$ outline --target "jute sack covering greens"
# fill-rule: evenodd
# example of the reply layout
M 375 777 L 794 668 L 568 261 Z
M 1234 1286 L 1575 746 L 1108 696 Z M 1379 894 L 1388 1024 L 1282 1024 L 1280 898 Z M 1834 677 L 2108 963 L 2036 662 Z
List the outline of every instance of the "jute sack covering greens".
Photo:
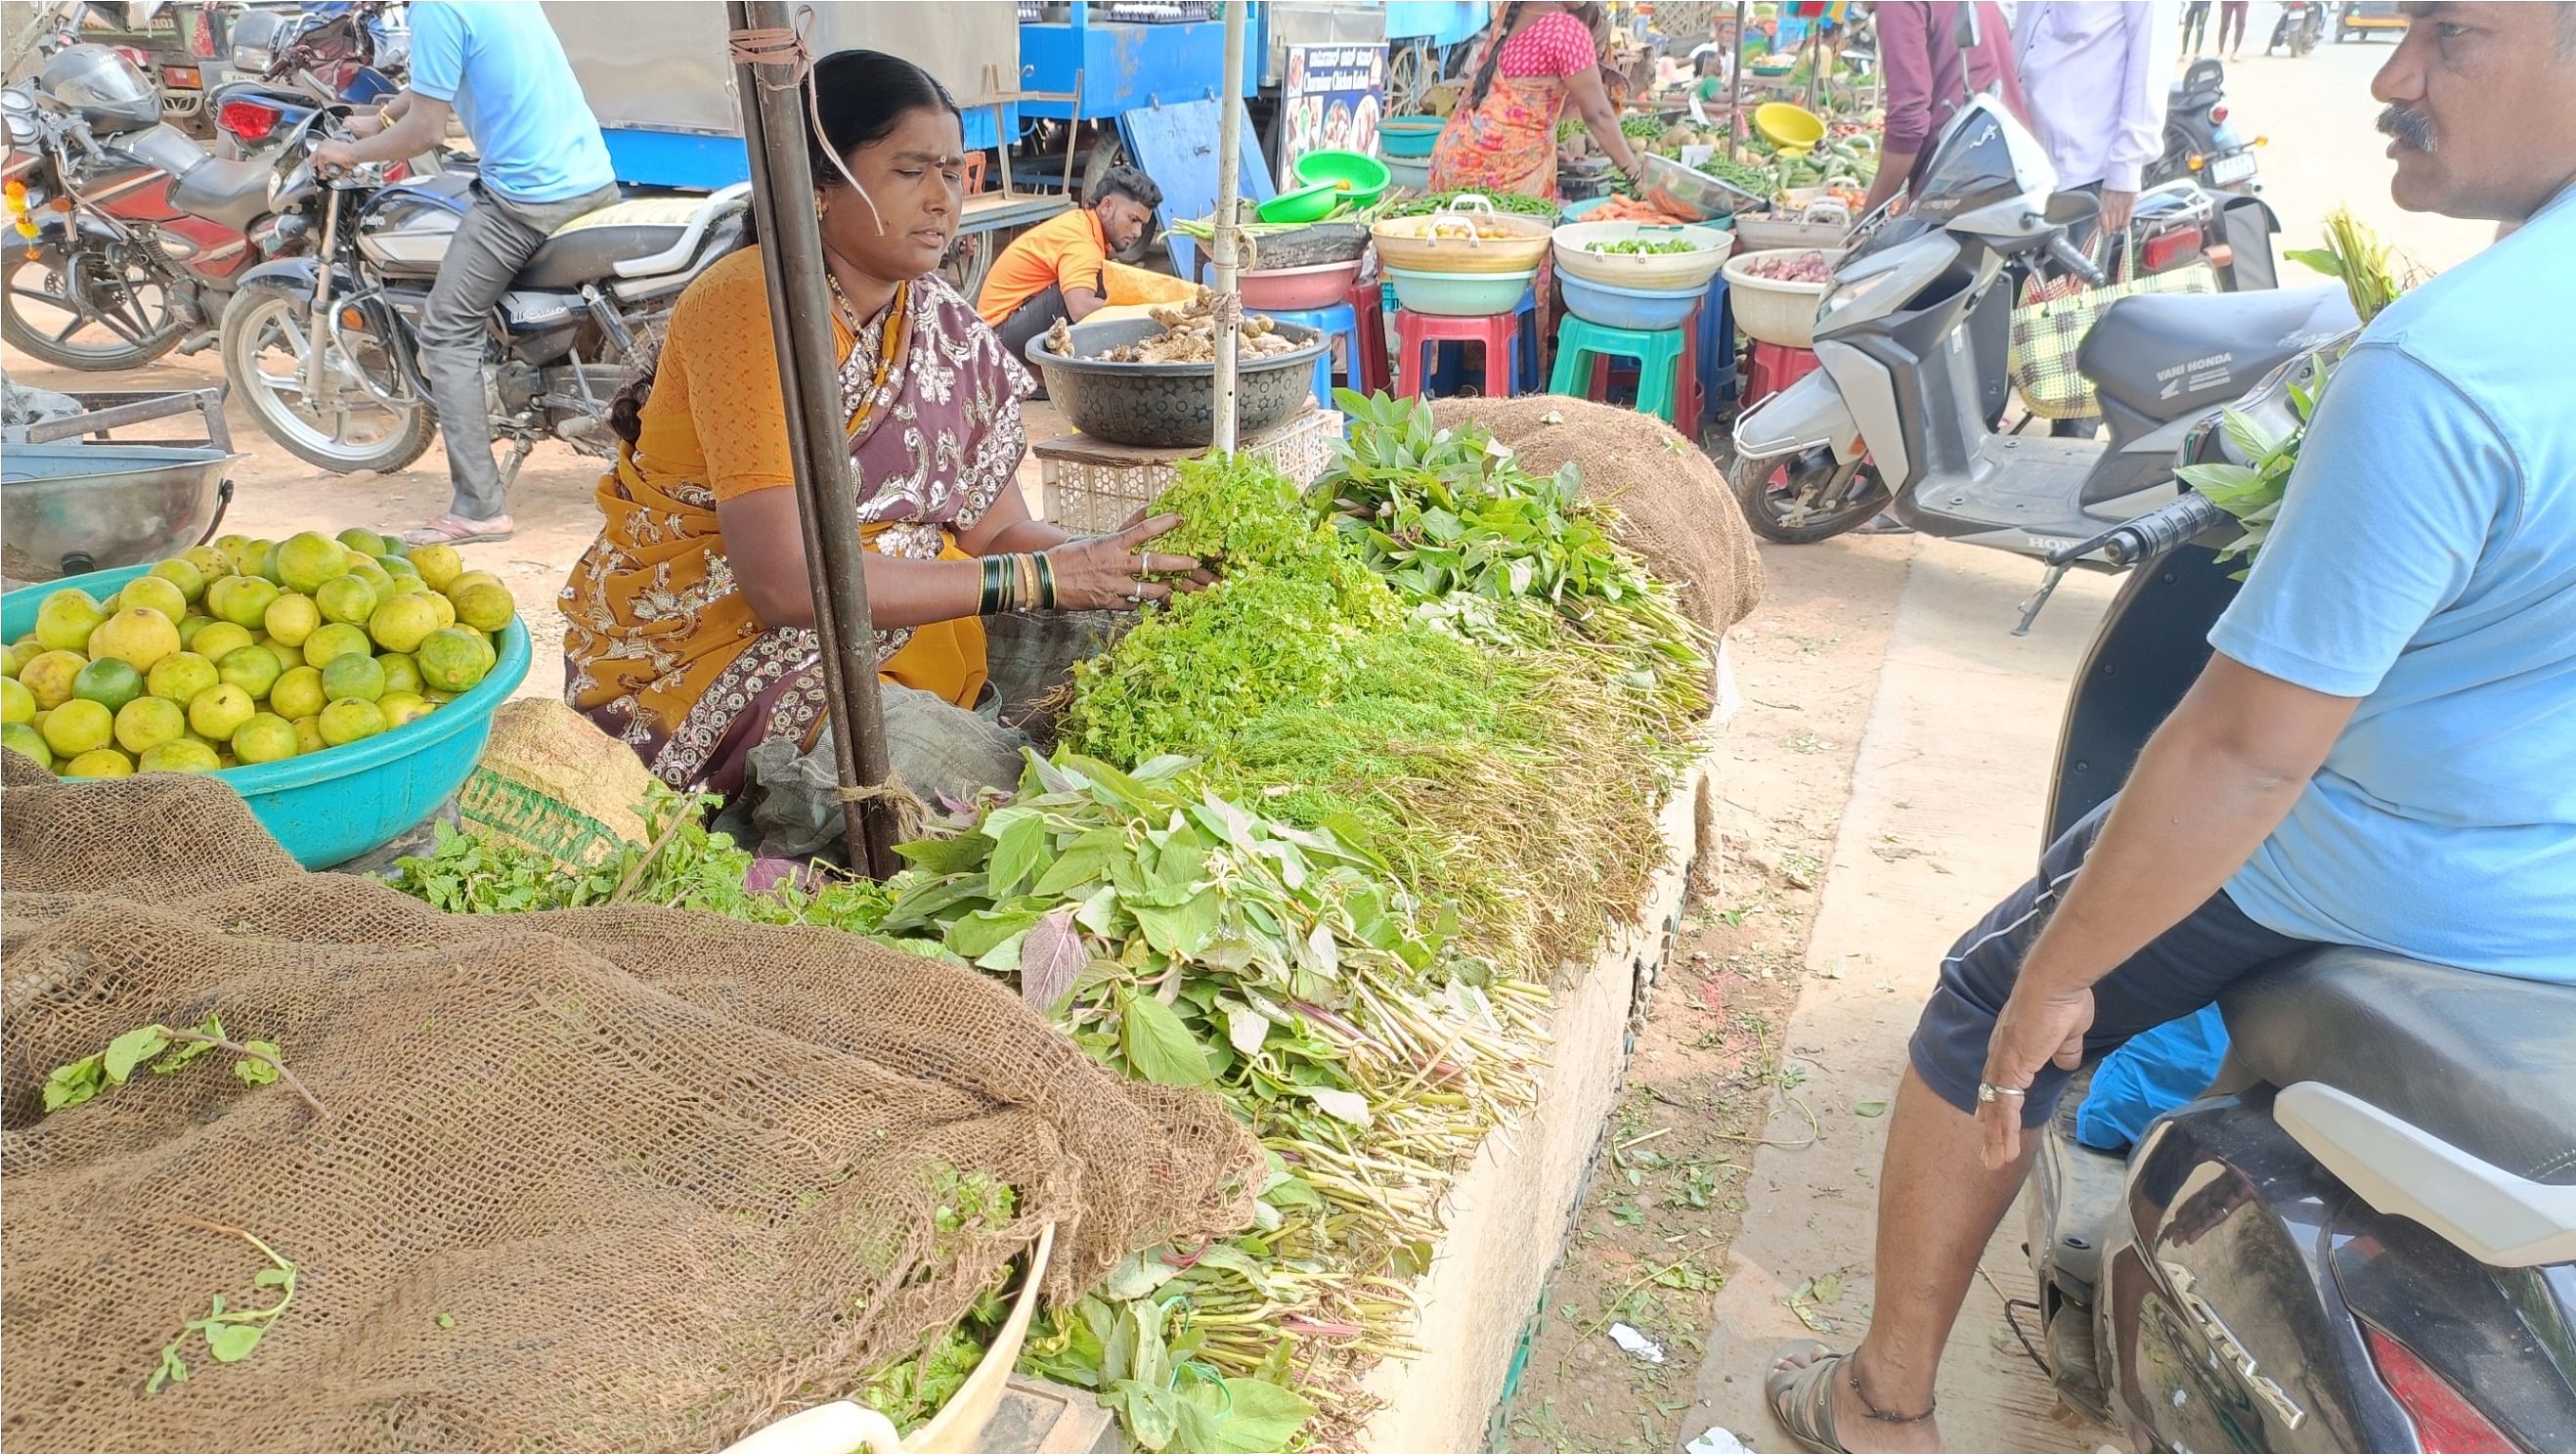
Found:
M 1614 510 L 1612 537 L 1644 560 L 1653 574 L 1677 586 L 1685 614 L 1714 637 L 1750 614 L 1761 599 L 1763 576 L 1752 536 L 1715 463 L 1687 439 L 1649 414 L 1569 397 L 1548 395 L 1514 399 L 1444 399 L 1432 404 L 1435 421 L 1446 429 L 1471 420 L 1516 455 L 1523 470 L 1544 477 L 1571 461 L 1579 471 L 1582 496 Z
M 169 774 L 63 785 L 8 753 L 0 825 L 9 847 L 0 892 L 9 1034 L 0 1046 L 0 1148 L 11 1205 L 0 1231 L 0 1384 L 14 1445 L 43 1450 L 504 1451 L 714 1450 L 800 1407 L 854 1393 L 872 1372 L 943 1336 L 1055 1222 L 1060 1258 L 1045 1291 L 1069 1300 L 1146 1245 L 1194 1246 L 1246 1227 L 1265 1167 L 1249 1136 L 1210 1094 L 1120 1080 L 985 976 L 821 928 L 761 926 L 687 911 L 619 906 L 497 917 L 445 915 L 368 878 L 301 872 L 221 783 Z M 87 1066 L 89 1098 L 46 1111 L 69 1083 L 57 1069 Z M 240 1045 L 184 1062 L 197 1026 Z
M 508 701 L 495 713 L 490 741 L 458 795 L 459 821 L 505 841 L 542 852 L 569 869 L 585 868 L 616 854 L 621 843 L 649 843 L 655 828 L 635 810 L 647 797 L 654 779 L 635 752 L 557 699 L 535 698 Z

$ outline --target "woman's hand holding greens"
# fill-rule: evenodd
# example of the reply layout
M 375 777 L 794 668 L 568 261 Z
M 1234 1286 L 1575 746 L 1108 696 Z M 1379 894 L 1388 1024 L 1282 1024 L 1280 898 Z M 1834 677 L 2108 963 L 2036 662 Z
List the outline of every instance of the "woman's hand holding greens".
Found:
M 1131 609 L 1142 602 L 1167 600 L 1174 590 L 1199 590 L 1215 579 L 1200 560 L 1189 556 L 1143 552 L 1144 544 L 1181 526 L 1182 516 L 1169 514 L 1146 519 L 1141 512 L 1123 530 L 1107 535 L 1073 540 L 1048 551 L 1055 579 L 1057 608 L 1067 610 Z

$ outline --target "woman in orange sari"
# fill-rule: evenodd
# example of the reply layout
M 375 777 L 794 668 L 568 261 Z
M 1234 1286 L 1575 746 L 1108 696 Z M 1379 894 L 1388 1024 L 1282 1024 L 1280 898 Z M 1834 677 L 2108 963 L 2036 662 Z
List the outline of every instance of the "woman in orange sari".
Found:
M 995 687 L 1030 686 L 989 681 L 986 622 L 1010 636 L 1077 635 L 1052 613 L 1128 609 L 1194 583 L 1198 560 L 1139 552 L 1143 542 L 1178 525 L 1170 515 L 1104 538 L 1076 539 L 1031 518 L 1015 479 L 1025 444 L 1019 403 L 1033 385 L 968 302 L 935 275 L 962 211 L 963 146 L 959 111 L 940 84 L 909 61 L 852 50 L 823 58 L 814 71 L 823 136 L 809 136 L 842 368 L 841 382 L 876 641 L 890 724 L 928 722 L 917 738 L 1010 742 L 991 718 Z M 612 421 L 626 444 L 596 494 L 606 522 L 563 590 L 569 703 L 633 747 L 665 783 L 732 795 L 764 782 L 751 754 L 776 768 L 813 749 L 827 710 L 761 256 L 748 248 L 713 265 L 676 304 L 653 372 L 621 393 Z M 922 794 L 977 786 L 904 770 Z
M 1468 90 L 1439 137 L 1431 159 L 1430 189 L 1522 194 L 1554 200 L 1558 197 L 1556 127 L 1569 101 L 1601 149 L 1634 181 L 1642 166 L 1621 130 L 1617 110 L 1604 87 L 1591 20 L 1598 6 L 1545 0 L 1513 0 L 1490 30 Z

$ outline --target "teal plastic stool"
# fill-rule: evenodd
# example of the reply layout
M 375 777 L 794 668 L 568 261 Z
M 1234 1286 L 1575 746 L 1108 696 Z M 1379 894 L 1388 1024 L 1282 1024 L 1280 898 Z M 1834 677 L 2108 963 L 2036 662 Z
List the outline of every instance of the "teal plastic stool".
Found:
M 1679 372 L 1687 348 L 1684 329 L 1638 331 L 1602 325 L 1570 313 L 1561 322 L 1549 393 L 1574 397 L 1592 397 L 1596 366 L 1615 356 L 1636 361 L 1638 368 L 1638 410 L 1660 416 L 1668 425 L 1675 422 Z

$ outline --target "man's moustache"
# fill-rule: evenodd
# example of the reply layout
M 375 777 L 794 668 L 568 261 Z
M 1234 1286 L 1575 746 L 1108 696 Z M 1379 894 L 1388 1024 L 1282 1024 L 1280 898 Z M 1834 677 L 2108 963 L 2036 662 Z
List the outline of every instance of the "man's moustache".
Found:
M 2395 102 L 2383 109 L 2378 119 L 2377 130 L 2397 140 L 2405 148 L 2429 154 L 2436 150 L 2436 135 L 2429 117 Z

